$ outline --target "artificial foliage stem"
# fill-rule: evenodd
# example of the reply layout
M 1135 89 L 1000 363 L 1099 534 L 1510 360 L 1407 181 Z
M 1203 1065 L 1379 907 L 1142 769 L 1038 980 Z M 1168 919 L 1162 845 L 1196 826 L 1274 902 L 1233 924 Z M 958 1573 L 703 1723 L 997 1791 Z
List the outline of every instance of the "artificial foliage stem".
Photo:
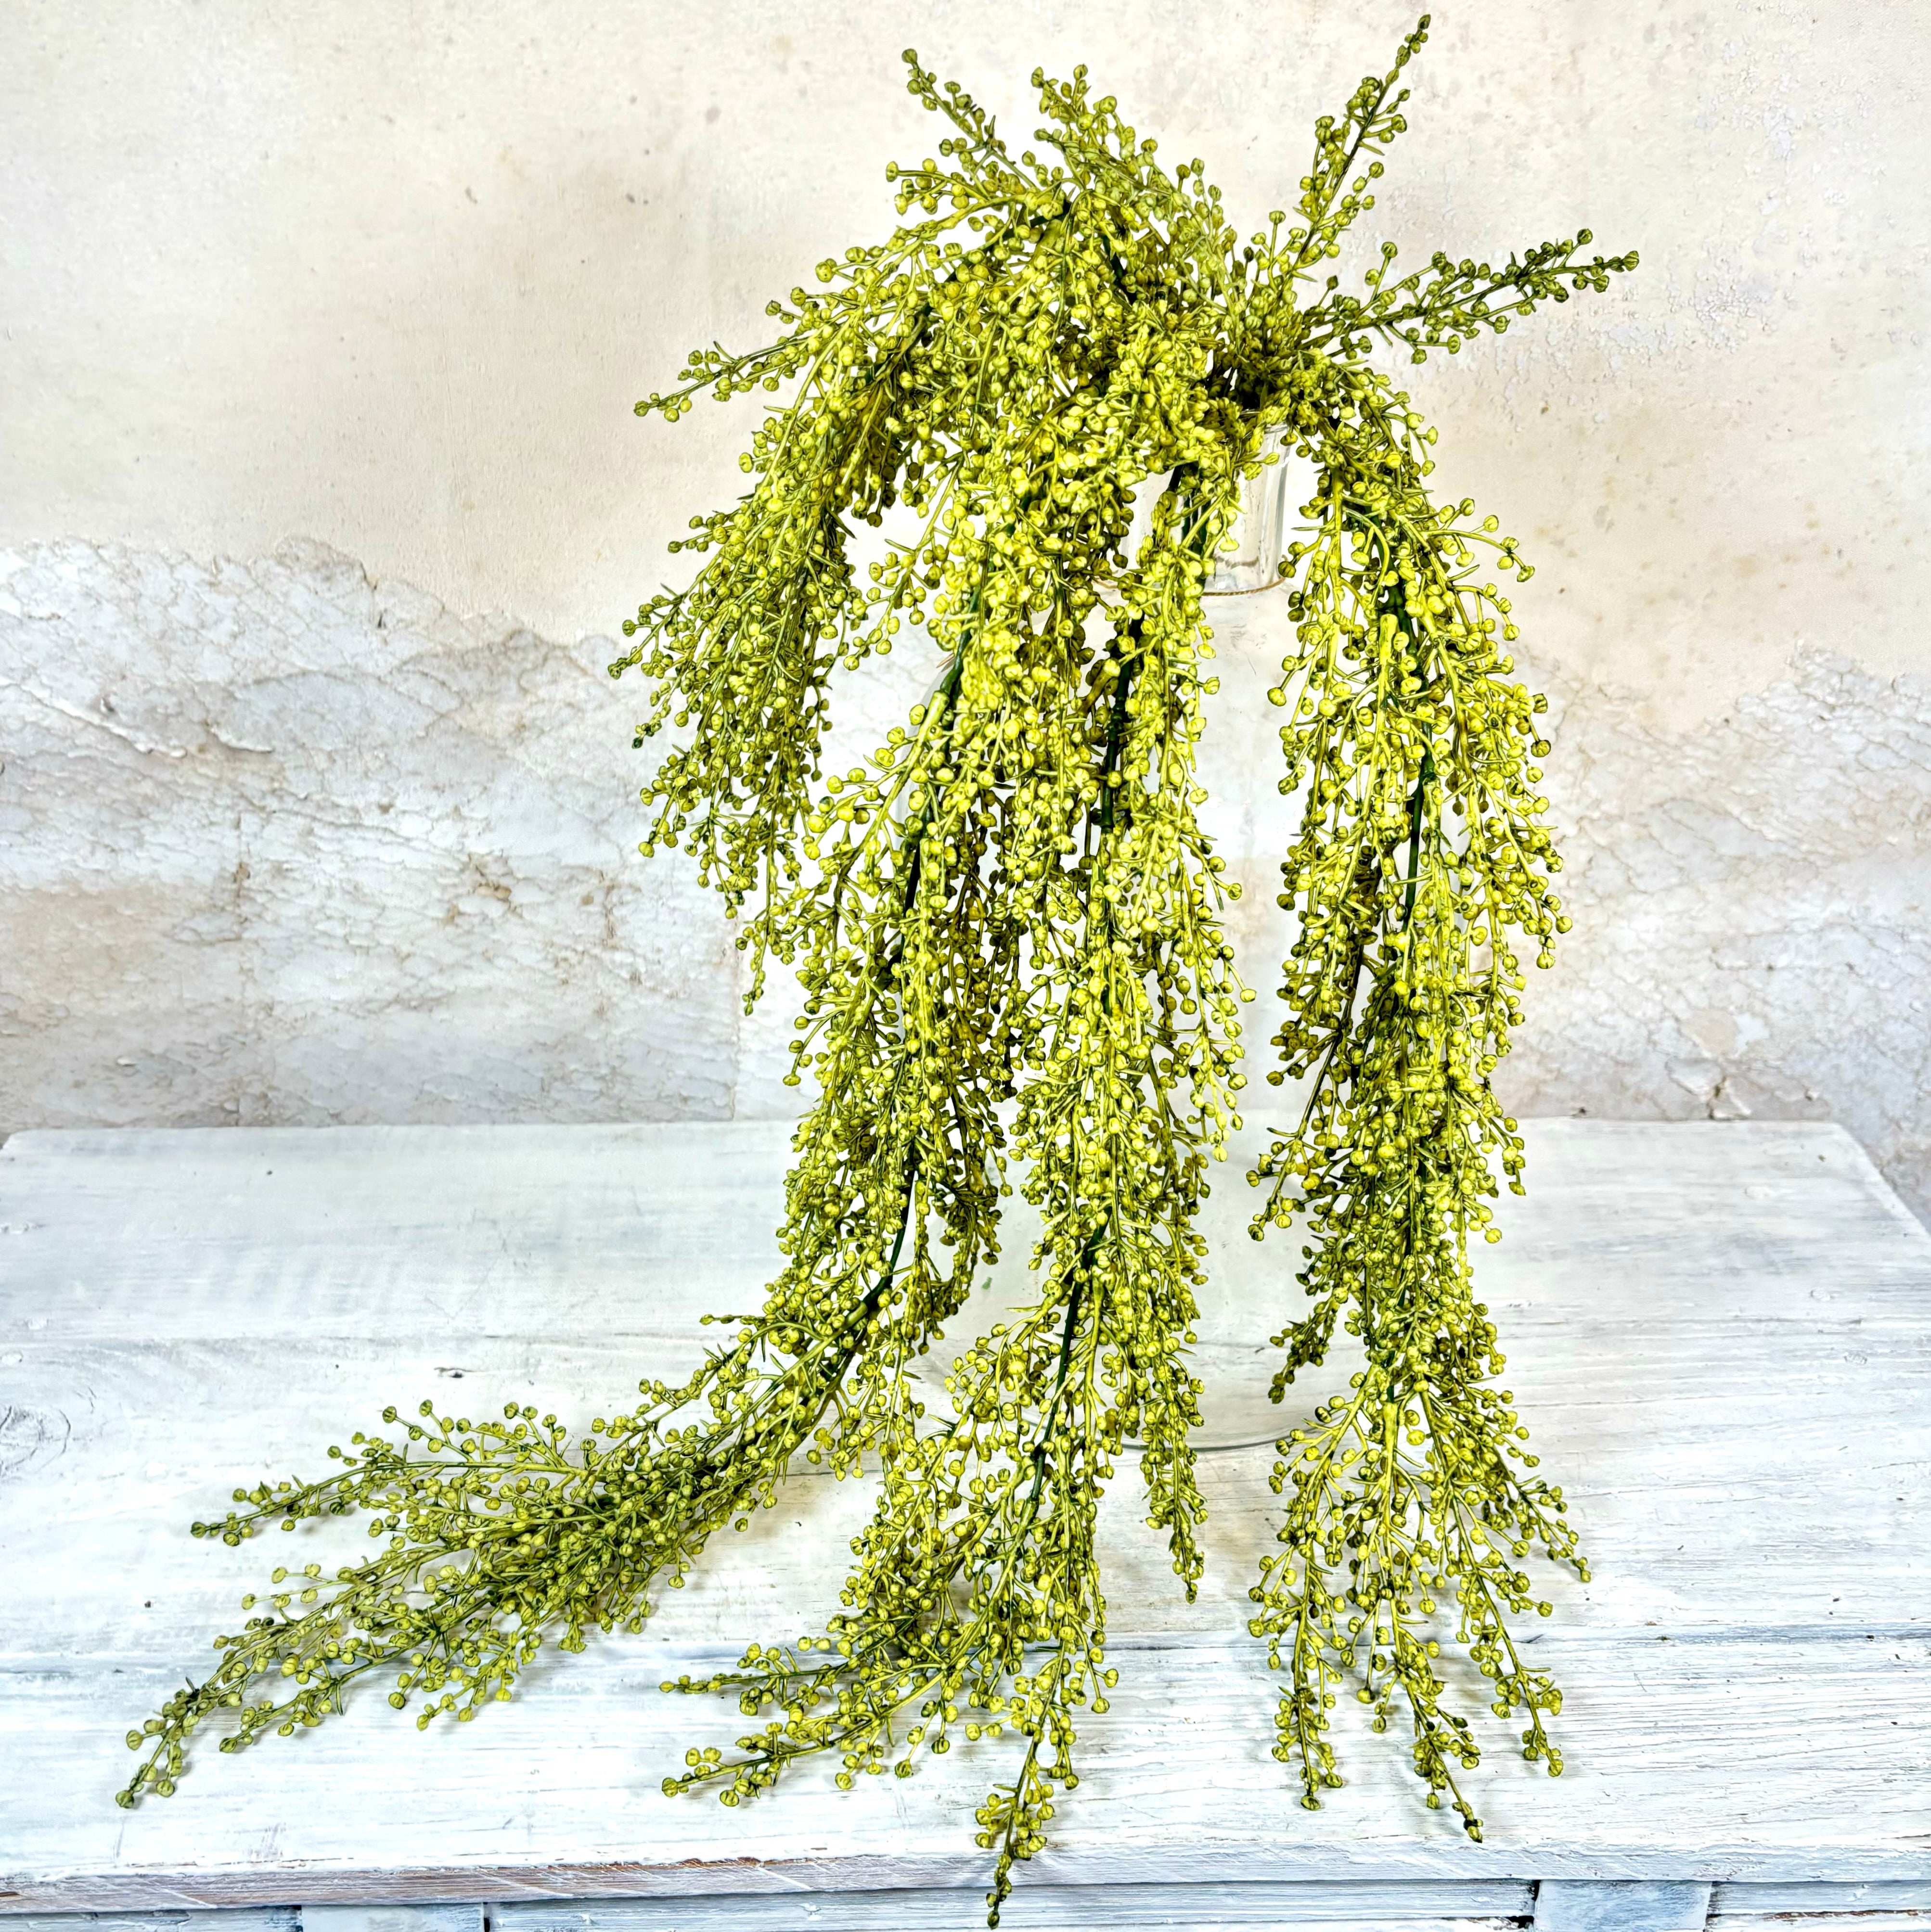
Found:
M 1540 700 L 1512 681 L 1510 603 L 1482 570 L 1528 578 L 1512 538 L 1428 491 L 1435 433 L 1370 357 L 1390 346 L 1421 362 L 1636 266 L 1585 250 L 1588 230 L 1495 265 L 1441 254 L 1398 279 L 1386 244 L 1356 295 L 1327 266 L 1374 197 L 1427 20 L 1316 134 L 1297 202 L 1243 240 L 1197 160 L 1171 169 L 1086 80 L 1035 78 L 1044 124 L 1017 154 L 974 100 L 907 56 L 914 97 L 950 125 L 934 158 L 894 170 L 900 225 L 770 305 L 771 341 L 694 352 L 676 386 L 637 406 L 674 422 L 702 394 L 777 394 L 740 460 L 747 490 L 671 545 L 699 561 L 624 626 L 649 694 L 635 742 L 655 745 L 644 850 L 681 850 L 737 921 L 754 1002 L 777 959 L 801 992 L 788 1082 L 817 1089 L 795 1137 L 775 1282 L 695 1371 L 571 1442 L 554 1416 L 386 1415 L 319 1481 L 256 1484 L 199 1533 L 227 1543 L 361 1510 L 380 1550 L 328 1578 L 308 1564 L 129 1743 L 146 1754 L 121 1801 L 172 1792 L 197 1727 L 225 1712 L 224 1750 L 319 1723 L 371 1671 L 425 1724 L 505 1696 L 540 1644 L 641 1624 L 718 1529 L 770 1504 L 794 1458 L 880 1486 L 834 1616 L 795 1642 L 750 1646 L 736 1669 L 676 1688 L 728 1690 L 762 1728 L 690 1754 L 671 1790 L 709 1785 L 733 1806 L 821 1752 L 841 1784 L 1010 1733 L 1015 1760 L 978 1810 L 993 1916 L 1077 1777 L 1077 1728 L 1112 1685 L 1096 1534 L 1099 1495 L 1129 1440 L 1182 1588 L 1200 1576 L 1190 1347 L 1206 1252 L 1197 1211 L 1239 1115 L 1241 984 L 1220 920 L 1237 888 L 1200 826 L 1197 749 L 1215 685 L 1203 598 L 1247 486 L 1281 446 L 1314 466 L 1308 528 L 1281 566 L 1295 641 L 1278 687 L 1285 793 L 1302 801 L 1281 894 L 1299 926 L 1284 974 L 1278 1071 L 1308 1083 L 1302 1112 L 1254 1168 L 1256 1238 L 1301 1219 L 1305 1311 L 1284 1330 L 1277 1400 L 1343 1327 L 1362 1340 L 1365 1366 L 1277 1447 L 1286 1519 L 1253 1592 L 1252 1627 L 1285 1674 L 1277 1744 L 1311 1807 L 1338 1780 L 1327 1714 L 1350 1684 L 1379 1729 L 1403 1717 L 1429 1800 L 1480 1827 L 1460 1777 L 1479 1754 L 1437 1668 L 1444 1606 L 1528 1755 L 1557 1770 L 1553 1684 L 1524 1666 L 1506 1620 L 1536 1604 L 1519 1562 L 1534 1549 L 1581 1565 L 1560 1491 L 1535 1475 L 1468 1259 L 1471 1232 L 1493 1240 L 1494 1165 L 1519 1189 L 1523 1145 L 1490 1084 L 1521 1012 L 1520 943 L 1545 964 L 1563 928 L 1539 782 Z M 956 1358 L 947 1418 L 928 1417 L 911 1373 L 996 1253 L 1002 1200 L 1018 1187 L 1040 1213 L 1035 1298 Z M 924 631 L 941 668 L 928 697 L 848 770 L 826 769 L 833 682 Z
M 1509 602 L 1475 572 L 1472 534 L 1428 502 L 1413 418 L 1369 385 L 1356 392 L 1345 428 L 1319 451 L 1318 518 L 1293 601 L 1299 646 L 1273 697 L 1295 712 L 1283 733 L 1290 786 L 1305 785 L 1302 831 L 1284 867 L 1283 902 L 1300 915 L 1284 993 L 1291 1015 L 1277 1036 L 1288 1075 L 1312 1078 L 1298 1129 L 1276 1139 L 1253 1178 L 1272 1185 L 1255 1233 L 1299 1210 L 1313 1236 L 1300 1277 L 1314 1307 L 1278 1340 L 1289 1349 L 1273 1395 L 1323 1356 L 1338 1319 L 1363 1341 L 1368 1363 L 1350 1390 L 1281 1442 L 1273 1486 L 1292 1492 L 1281 1553 L 1264 1562 L 1252 1627 L 1290 1676 L 1279 1712 L 1278 1756 L 1296 1763 L 1308 1806 L 1339 1780 L 1326 1735 L 1336 1685 L 1354 1679 L 1379 1730 L 1401 1709 L 1431 1805 L 1447 1800 L 1477 1838 L 1480 1820 L 1454 1774 L 1479 1757 L 1467 1720 L 1443 1708 L 1438 1642 L 1425 1632 L 1439 1592 L 1454 1595 L 1462 1640 L 1491 1687 L 1496 1714 L 1524 1714 L 1524 1754 L 1561 1768 L 1543 1718 L 1560 1708 L 1549 1676 L 1524 1666 L 1505 1620 L 1538 1603 L 1515 1562 L 1537 1545 L 1585 1575 L 1560 1490 L 1536 1477 L 1509 1394 L 1488 1385 L 1503 1366 L 1487 1309 L 1473 1299 L 1467 1244 L 1471 1228 L 1497 1239 L 1485 1199 L 1495 1191 L 1491 1156 L 1519 1192 L 1522 1139 L 1494 1098 L 1489 1078 L 1519 1013 L 1512 930 L 1534 938 L 1542 964 L 1565 919 L 1547 877 L 1559 866 L 1533 792 L 1539 700 L 1506 683 Z

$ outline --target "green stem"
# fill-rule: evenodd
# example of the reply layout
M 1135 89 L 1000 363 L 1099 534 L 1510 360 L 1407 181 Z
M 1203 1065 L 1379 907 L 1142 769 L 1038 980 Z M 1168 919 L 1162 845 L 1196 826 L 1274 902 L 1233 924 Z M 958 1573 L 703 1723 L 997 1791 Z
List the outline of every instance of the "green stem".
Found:
M 1411 805 L 1407 876 L 1404 903 L 1403 925 L 1404 933 L 1412 924 L 1419 884 L 1419 859 L 1425 804 L 1437 774 L 1431 748 L 1425 750 Z
M 1039 1498 L 1044 1478 L 1047 1444 L 1068 1378 L 1073 1340 L 1101 1236 L 1097 1228 L 1086 1237 L 1075 1270 L 1062 1330 L 1054 1385 L 1032 1455 L 1035 1474 L 1026 1508 L 1029 1518 Z M 1100 827 L 1103 843 L 1116 826 L 1115 785 L 1125 725 L 1128 701 L 1140 660 L 1116 648 L 1113 656 L 1116 668 L 1106 751 L 1102 766 Z M 1128 626 L 1125 637 L 1136 645 L 1140 638 L 1140 621 L 1135 618 Z

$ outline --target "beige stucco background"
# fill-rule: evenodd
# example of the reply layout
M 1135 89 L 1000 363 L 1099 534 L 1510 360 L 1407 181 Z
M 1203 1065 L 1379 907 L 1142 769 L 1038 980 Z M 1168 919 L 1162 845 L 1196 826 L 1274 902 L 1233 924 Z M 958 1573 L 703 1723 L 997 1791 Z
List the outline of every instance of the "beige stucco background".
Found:
M 599 676 L 605 637 L 672 566 L 662 548 L 689 512 L 734 494 L 743 405 L 668 427 L 629 412 L 694 343 L 755 340 L 766 299 L 892 217 L 884 164 L 929 152 L 936 128 L 902 91 L 905 44 L 1029 130 L 1028 72 L 1084 60 L 1174 158 L 1200 154 L 1238 211 L 1290 202 L 1313 120 L 1386 58 L 1411 16 L 1382 0 L 1153 5 L 543 0 L 11 0 L 0 33 L 0 1129 L 94 1120 L 600 1118 L 764 1109 L 782 1018 L 742 1024 L 728 940 L 690 882 L 634 860 L 627 704 Z M 1931 12 L 1908 4 L 1487 0 L 1443 5 L 1365 244 L 1495 254 L 1584 226 L 1644 266 L 1611 290 L 1410 375 L 1442 430 L 1441 482 L 1498 512 L 1542 568 L 1518 605 L 1563 723 L 1550 790 L 1569 832 L 1578 934 L 1539 997 L 1513 1075 L 1522 1105 L 1611 1112 L 1835 1112 L 1857 1127 L 1912 1198 L 1929 1199 L 1931 635 L 1927 635 Z M 1269 734 L 1230 717 L 1215 752 L 1230 855 L 1265 896 L 1274 851 Z M 1227 624 L 1231 708 L 1278 654 L 1278 613 L 1256 599 Z M 1278 934 L 1254 926 L 1247 969 L 1263 982 Z

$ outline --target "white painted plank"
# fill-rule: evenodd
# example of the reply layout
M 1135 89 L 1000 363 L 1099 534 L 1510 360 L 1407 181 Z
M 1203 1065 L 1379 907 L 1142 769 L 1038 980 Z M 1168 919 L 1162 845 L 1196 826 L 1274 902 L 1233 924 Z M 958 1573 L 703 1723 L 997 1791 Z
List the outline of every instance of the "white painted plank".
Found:
M 145 1136 L 20 1135 L 0 1152 L 1 1226 L 41 1223 L 1 1247 L 8 1312 L 0 1310 L 0 1375 L 16 1412 L 6 1456 L 44 1468 L 74 1428 L 120 1426 L 101 1380 L 116 1363 L 163 1387 L 272 1376 L 274 1402 L 220 1402 L 119 1475 L 159 1486 L 128 1512 L 170 1535 L 241 1472 L 317 1466 L 321 1448 L 395 1400 L 533 1399 L 580 1418 L 621 1398 L 639 1374 L 687 1366 L 701 1348 L 695 1312 L 746 1305 L 772 1268 L 785 1130 L 759 1127 L 230 1130 Z M 1512 1238 L 1482 1256 L 1484 1288 L 1503 1323 L 1515 1386 L 1548 1468 L 1567 1484 L 1599 1558 L 1597 1583 L 1562 1613 L 1564 1628 L 1655 1622 L 1905 1621 L 1919 1616 L 1926 1511 L 1913 1472 L 1931 1462 L 1931 1412 L 1912 1398 L 1931 1365 L 1925 1310 L 1931 1249 L 1840 1130 L 1805 1126 L 1627 1126 L 1533 1123 L 1535 1192 L 1507 1204 Z M 1240 1232 L 1249 1196 L 1233 1174 L 1212 1202 L 1217 1274 L 1202 1330 L 1211 1442 L 1265 1442 L 1294 1418 L 1264 1400 L 1291 1246 L 1252 1244 Z M 1221 1631 L 1240 1608 L 1274 1499 L 1245 1472 L 1227 1483 L 1202 1629 Z M 987 1324 L 1014 1286 L 1008 1280 L 958 1332 Z M 319 1345 L 317 1373 L 290 1375 L 305 1340 Z M 77 1552 L 71 1573 L 116 1576 Z M 1652 1508 L 1665 1469 L 1673 1492 Z
M 1890 1914 L 1914 1912 L 1931 1918 L 1931 1878 L 1914 1880 L 1878 1880 L 1841 1884 L 1806 1882 L 1761 1882 L 1725 1881 L 1716 1886 L 1710 1910 L 1715 1917 L 1812 1916 L 1830 1913 Z
M 1705 1932 L 1924 1932 L 1927 1916 L 1920 1911 L 1877 1911 L 1852 1912 L 1782 1913 L 1773 1916 L 1713 1914 L 1706 1923 Z
M 1536 1888 L 1532 1932 L 1704 1932 L 1712 1888 L 1709 1881 L 1613 1882 L 1545 1880 Z
M 1005 1932 L 1078 1932 L 1089 1928 L 1260 1928 L 1293 1925 L 1341 1932 L 1352 1926 L 1411 1931 L 1524 1925 L 1533 1911 L 1533 1886 L 1524 1882 L 1413 1883 L 1359 1882 L 1160 1885 L 1023 1886 L 1002 1911 Z M 986 1916 L 983 1890 L 804 1893 L 506 1904 L 491 1913 L 492 1932 L 981 1932 Z
M 785 1133 L 764 1126 L 24 1134 L 0 1150 L 0 1758 L 19 1778 L 0 1834 L 1 1908 L 631 1894 L 984 1885 L 969 1817 L 986 1784 L 1009 1772 L 996 1746 L 958 1751 L 939 1772 L 833 1798 L 814 1768 L 746 1813 L 660 1797 L 656 1783 L 688 1742 L 734 1736 L 735 1712 L 658 1696 L 665 1671 L 817 1622 L 866 1487 L 802 1478 L 746 1539 L 725 1538 L 642 1639 L 542 1661 L 520 1699 L 461 1730 L 421 1738 L 373 1696 L 314 1733 L 227 1761 L 208 1748 L 176 1798 L 121 1815 L 107 1801 L 125 1767 L 116 1740 L 197 1659 L 266 1563 L 356 1547 L 341 1524 L 235 1552 L 191 1542 L 183 1528 L 238 1480 L 306 1468 L 384 1402 L 431 1393 L 460 1410 L 531 1399 L 580 1420 L 696 1354 L 698 1312 L 751 1305 L 772 1264 Z M 1836 1129 L 1533 1124 L 1531 1194 L 1482 1264 L 1538 1447 L 1577 1502 L 1598 1573 L 1531 1634 L 1560 1669 L 1569 1774 L 1554 1784 L 1500 1754 L 1478 1775 L 1486 1845 L 1419 1808 L 1393 1738 L 1349 1742 L 1350 1787 L 1313 1817 L 1295 1808 L 1271 1743 L 1271 1684 L 1242 1625 L 1248 1582 L 1274 1515 L 1264 1446 L 1209 1453 L 1209 1574 L 1199 1605 L 1182 1606 L 1125 1478 L 1109 1503 L 1108 1595 L 1122 1678 L 1113 1713 L 1087 1726 L 1089 1773 L 1029 1877 L 1045 1882 L 1574 1877 L 1931 1878 L 1931 1640 L 1920 1498 L 1931 1447 L 1931 1244 Z M 1246 1192 L 1234 1174 L 1214 1199 L 1216 1285 L 1202 1327 L 1213 1439 L 1251 1444 L 1293 1418 L 1257 1400 L 1291 1252 L 1245 1240 Z M 1008 1270 L 972 1325 L 1015 1292 Z
M 595 1932 L 749 1932 L 770 1926 L 812 1932 L 985 1932 L 987 1910 L 983 1892 L 799 1894 L 784 1899 L 686 1898 L 620 1903 L 582 1912 L 580 1922 Z M 1261 1916 L 1230 1916 L 1197 1901 L 1193 1894 L 1219 1888 L 1170 1885 L 1134 1888 L 1146 1904 L 1123 1916 L 1111 1902 L 1119 1887 L 1056 1888 L 1058 1898 L 1076 1892 L 1094 1894 L 1078 1917 L 1041 1916 L 1038 1887 L 1016 1894 L 1001 1912 L 1002 1932 L 1067 1932 L 1098 1925 L 1119 1932 L 1184 1928 L 1184 1932 L 1291 1932 L 1291 1928 L 1319 1928 L 1320 1932 L 1528 1932 L 1527 1916 L 1464 1916 L 1387 1918 L 1371 1903 L 1363 1912 L 1302 1912 L 1291 1894 L 1311 1888 L 1292 1886 L 1267 1888 L 1280 1900 Z M 776 1916 L 747 1907 L 776 1907 Z
M 985 1785 L 1012 1768 L 1002 1744 L 961 1748 L 940 1770 L 837 1795 L 816 1766 L 736 1815 L 701 1798 L 664 1799 L 656 1782 L 690 1742 L 728 1742 L 741 1726 L 734 1709 L 656 1695 L 659 1676 L 699 1660 L 677 1650 L 627 1664 L 615 1642 L 544 1666 L 525 1696 L 459 1732 L 419 1736 L 373 1699 L 305 1737 L 264 1745 L 249 1763 L 209 1756 L 178 1798 L 98 1830 L 89 1807 L 106 1803 L 125 1703 L 161 1690 L 173 1671 L 134 1665 L 10 1672 L 0 1700 L 0 1760 L 33 1766 L 38 1781 L 8 1835 L 22 1904 L 108 1908 L 139 1899 L 213 1903 L 362 1896 L 390 1872 L 419 1898 L 982 1884 L 969 1816 Z M 1319 1814 L 1303 1814 L 1272 1760 L 1269 1676 L 1251 1646 L 1122 1648 L 1113 1712 L 1085 1726 L 1084 1778 L 1032 1875 L 1077 1883 L 1347 1877 L 1671 1876 L 1689 1869 L 1758 1877 L 1931 1874 L 1920 1844 L 1931 1778 L 1931 1660 L 1829 1637 L 1764 1646 L 1736 1638 L 1669 1645 L 1580 1640 L 1561 1653 L 1571 1770 L 1554 1782 L 1500 1755 L 1474 1781 L 1489 1829 L 1481 1847 L 1422 1808 L 1398 1753 L 1351 1725 L 1345 1740 L 1350 1784 Z M 92 1866 L 61 1876 L 50 1853 L 92 1851 Z
M 299 1932 L 485 1932 L 485 1910 L 481 1904 L 308 1904 L 301 1908 Z M 226 1932 L 224 1921 L 209 1932 Z
M 9 1915 L 5 1920 L 8 1932 L 302 1932 L 300 1907 L 229 1907 L 212 1918 L 208 1911 L 158 1910 L 90 1914 L 26 1912 Z

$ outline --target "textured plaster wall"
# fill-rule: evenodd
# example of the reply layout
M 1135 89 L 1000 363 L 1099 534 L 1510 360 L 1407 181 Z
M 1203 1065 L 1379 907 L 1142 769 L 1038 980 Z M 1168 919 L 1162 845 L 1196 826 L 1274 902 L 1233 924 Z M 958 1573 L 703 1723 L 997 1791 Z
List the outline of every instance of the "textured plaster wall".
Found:
M 252 565 L 69 542 L 0 559 L 0 1126 L 712 1117 L 730 1112 L 737 1074 L 734 952 L 690 875 L 639 862 L 604 647 L 558 646 L 509 621 L 458 620 L 406 584 L 372 585 L 355 562 L 314 543 L 296 542 Z
M 778 1078 L 790 1016 L 782 993 L 744 1023 L 728 929 L 678 857 L 636 858 L 626 694 L 605 676 L 606 641 L 559 646 L 506 621 L 454 618 L 430 596 L 310 542 L 249 564 L 70 542 L 0 556 L 0 1124 L 710 1117 L 790 1111 Z M 1921 1212 L 1931 1197 L 1931 689 L 1806 650 L 1791 676 L 1680 733 L 1647 724 L 1639 698 L 1551 670 L 1551 805 L 1566 832 L 1565 894 L 1577 922 L 1554 971 L 1539 976 L 1506 1088 L 1520 1110 L 1650 1118 L 1836 1117 L 1851 1124 Z M 1244 972 L 1264 988 L 1287 933 L 1269 899 L 1287 811 L 1271 782 L 1273 714 L 1262 696 L 1280 654 L 1278 606 L 1236 602 L 1221 629 L 1224 681 L 1205 758 L 1217 836 L 1248 890 L 1233 923 Z M 917 696 L 925 669 L 905 659 L 857 684 L 843 729 L 855 741 Z
M 1027 130 L 1026 72 L 1086 59 L 1171 156 L 1203 155 L 1238 210 L 1290 200 L 1314 115 L 1332 108 L 1409 24 L 1406 5 L 1045 4 L 509 5 L 336 0 L 20 0 L 0 18 L 0 1123 L 707 1116 L 778 1108 L 782 1012 L 742 1019 L 728 932 L 677 865 L 637 860 L 628 694 L 603 676 L 604 634 L 670 568 L 661 549 L 691 510 L 731 496 L 746 404 L 666 428 L 629 412 L 695 340 L 753 339 L 767 296 L 890 218 L 882 164 L 930 151 L 936 130 L 901 92 L 897 50 L 908 40 Z M 1927 579 L 1931 13 L 1899 5 L 1493 0 L 1437 7 L 1403 142 L 1362 239 L 1494 254 L 1587 223 L 1606 245 L 1642 249 L 1638 276 L 1407 379 L 1442 429 L 1440 482 L 1497 511 L 1542 569 L 1517 603 L 1559 719 L 1548 788 L 1566 834 L 1575 932 L 1508 1074 L 1521 1106 L 1611 1114 L 1830 1113 L 1855 1128 L 1921 1210 L 1931 1201 Z M 1247 970 L 1264 983 L 1284 934 L 1266 907 L 1281 822 L 1265 689 L 1281 616 L 1264 598 L 1227 608 L 1227 680 L 1208 756 L 1228 855 L 1256 887 L 1239 928 Z M 888 678 L 852 695 L 852 730 L 904 698 Z
M 8 0 L 0 32 L 0 542 L 80 536 L 247 556 L 306 535 L 466 610 L 505 609 L 550 636 L 608 631 L 658 581 L 663 542 L 692 508 L 734 494 L 746 402 L 668 427 L 629 414 L 695 343 L 757 340 L 767 299 L 892 219 L 884 164 L 930 153 L 941 130 L 902 91 L 904 46 L 980 93 L 1023 144 L 1035 123 L 1027 75 L 1086 61 L 1173 160 L 1198 154 L 1245 220 L 1291 201 L 1314 120 L 1386 60 L 1421 0 Z M 1443 432 L 1443 481 L 1477 493 L 1550 568 L 1527 608 L 1545 652 L 1632 682 L 1661 715 L 1710 712 L 1779 676 L 1797 641 L 1822 643 L 1885 673 L 1931 668 L 1923 628 L 1931 386 L 1924 372 L 1931 164 L 1931 9 L 1860 0 L 1447 0 L 1413 77 L 1411 120 L 1360 242 L 1496 255 L 1588 224 L 1609 249 L 1640 247 L 1644 268 L 1614 290 L 1415 374 Z
M 1505 1074 L 1504 1090 L 1518 1111 L 1634 1118 L 1833 1118 L 1851 1126 L 1922 1217 L 1931 1207 L 1931 681 L 1877 679 L 1841 657 L 1805 647 L 1791 676 L 1680 733 L 1648 724 L 1641 700 L 1558 673 L 1551 678 L 1553 752 L 1546 788 L 1565 838 L 1564 897 L 1575 922 L 1554 969 L 1531 982 L 1530 1022 Z

